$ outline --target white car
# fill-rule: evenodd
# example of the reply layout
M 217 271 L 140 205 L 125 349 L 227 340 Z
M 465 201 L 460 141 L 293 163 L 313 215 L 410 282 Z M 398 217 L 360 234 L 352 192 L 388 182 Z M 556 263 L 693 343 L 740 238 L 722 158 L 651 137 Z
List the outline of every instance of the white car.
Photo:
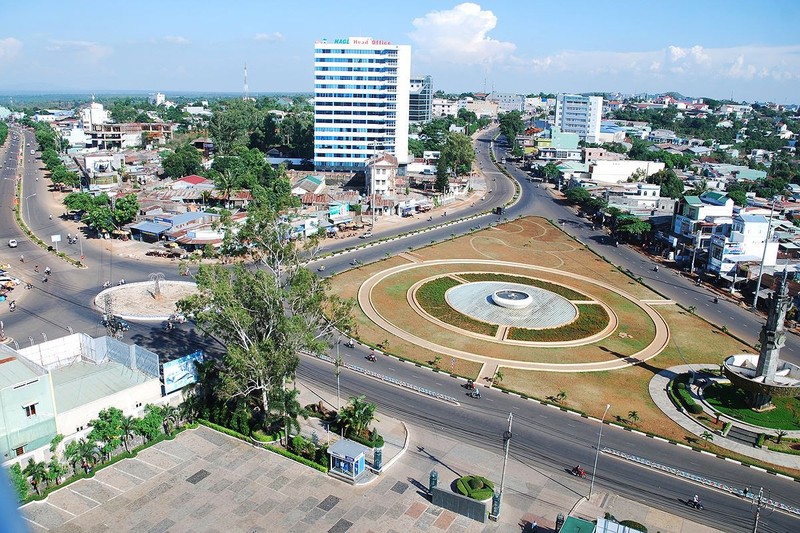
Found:
M 10 239 L 8 242 L 8 246 L 12 248 L 16 248 L 18 245 L 18 244 L 17 240 L 13 239 Z
M 372 232 L 369 231 L 360 236 L 360 238 L 364 239 L 371 238 L 372 236 Z
M 10 282 L 14 285 L 19 285 L 22 281 L 18 279 L 8 275 L 1 275 L 0 278 L 0 285 L 5 285 L 5 284 Z

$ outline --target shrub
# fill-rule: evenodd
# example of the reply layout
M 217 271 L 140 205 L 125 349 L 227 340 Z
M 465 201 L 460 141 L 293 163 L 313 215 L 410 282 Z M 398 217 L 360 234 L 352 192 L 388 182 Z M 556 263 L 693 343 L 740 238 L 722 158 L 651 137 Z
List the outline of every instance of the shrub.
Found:
M 622 526 L 626 526 L 630 528 L 643 533 L 647 533 L 647 528 L 643 525 L 635 521 L 631 520 L 624 520 L 618 523 Z
M 766 437 L 766 433 L 759 433 L 756 442 L 755 446 L 758 447 L 764 446 L 763 445 Z
M 692 404 L 687 407 L 687 410 L 692 414 L 699 414 L 703 412 L 703 410 L 702 406 L 697 404 L 693 402 Z
M 491 498 L 494 492 L 494 484 L 489 480 L 480 476 L 464 476 L 456 480 L 456 488 L 457 492 L 464 496 L 477 500 L 485 500 Z
M 682 382 L 677 382 L 676 386 L 677 390 L 685 390 L 686 388 L 686 384 Z

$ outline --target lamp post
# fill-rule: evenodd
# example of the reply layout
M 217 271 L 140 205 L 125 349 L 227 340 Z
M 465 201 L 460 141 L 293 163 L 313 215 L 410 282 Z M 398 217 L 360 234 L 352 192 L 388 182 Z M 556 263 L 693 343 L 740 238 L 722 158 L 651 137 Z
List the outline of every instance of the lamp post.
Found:
M 606 408 L 601 419 L 599 431 L 598 441 L 592 474 L 589 493 L 587 499 L 588 502 L 591 497 L 595 480 L 595 476 L 597 467 L 601 440 L 602 436 L 602 430 L 604 422 L 605 417 L 610 409 L 610 404 L 607 404 Z
M 761 262 L 759 268 L 758 278 L 752 305 L 753 309 L 757 308 L 758 297 L 761 285 L 764 263 L 766 256 L 769 240 L 772 220 L 775 206 L 775 198 L 773 197 L 768 223 L 767 232 L 765 239 Z
M 495 520 L 499 517 L 500 507 L 503 491 L 510 443 L 512 436 L 512 431 L 511 431 L 513 419 L 513 413 L 509 413 L 508 422 L 508 429 L 503 433 L 504 447 L 505 448 L 504 455 L 504 459 L 501 477 L 500 492 L 493 496 L 491 519 Z
M 36 192 L 31 194 L 25 197 L 26 208 L 27 214 L 27 222 L 29 226 L 30 224 L 29 201 L 28 203 L 29 198 L 36 196 Z

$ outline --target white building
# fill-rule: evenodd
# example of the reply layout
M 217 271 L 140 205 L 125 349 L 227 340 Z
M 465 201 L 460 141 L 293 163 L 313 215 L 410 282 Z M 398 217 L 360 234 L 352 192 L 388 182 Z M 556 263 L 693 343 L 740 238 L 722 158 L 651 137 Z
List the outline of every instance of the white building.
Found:
M 93 101 L 88 107 L 83 109 L 80 114 L 81 118 L 82 128 L 87 131 L 91 130 L 94 125 L 104 124 L 110 122 L 109 112 L 105 110 L 102 104 Z
M 577 133 L 582 141 L 589 143 L 597 143 L 600 135 L 600 131 L 603 102 L 603 98 L 598 96 L 583 96 L 571 94 L 560 94 L 556 102 L 555 123 L 563 132 L 570 132 Z
M 711 236 L 707 271 L 723 276 L 733 276 L 738 264 L 744 262 L 760 263 L 763 255 L 764 259 L 763 267 L 774 267 L 777 263 L 779 244 L 778 240 L 768 238 L 769 228 L 769 221 L 764 215 L 735 215 L 729 236 L 719 234 Z
M 599 160 L 589 165 L 591 175 L 589 179 L 594 182 L 614 184 L 627 182 L 630 177 L 638 172 L 650 176 L 665 168 L 665 164 L 660 162 L 628 160 L 621 161 L 603 160 Z
M 369 37 L 352 37 L 340 39 L 316 41 L 315 45 L 314 62 L 315 83 L 314 110 L 314 163 L 318 170 L 362 170 L 368 159 L 379 151 L 389 152 L 397 157 L 400 164 L 408 163 L 409 97 L 411 54 L 410 45 L 396 45 Z
M 366 178 L 369 189 L 368 192 L 369 196 L 375 195 L 380 198 L 385 197 L 390 197 L 395 194 L 396 178 L 398 167 L 398 159 L 387 153 L 382 153 L 369 160 L 366 169 Z
M 166 97 L 164 93 L 157 92 L 156 93 L 149 95 L 148 101 L 156 106 L 165 105 L 166 101 Z
M 434 98 L 432 102 L 432 113 L 434 117 L 456 116 L 459 109 L 459 101 L 450 100 L 443 98 Z
M 525 97 L 521 95 L 509 93 L 501 93 L 493 92 L 486 97 L 486 101 L 497 103 L 501 113 L 515 111 L 523 112 L 525 104 Z

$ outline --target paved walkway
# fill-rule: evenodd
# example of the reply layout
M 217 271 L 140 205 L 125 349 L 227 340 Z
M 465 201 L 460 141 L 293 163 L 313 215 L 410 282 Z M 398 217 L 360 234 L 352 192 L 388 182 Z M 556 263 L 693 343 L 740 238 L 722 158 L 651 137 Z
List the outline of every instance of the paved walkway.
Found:
M 698 371 L 704 368 L 718 368 L 718 365 L 707 366 L 697 365 L 680 365 L 663 370 L 654 376 L 649 383 L 649 393 L 655 404 L 668 416 L 686 430 L 698 436 L 709 430 L 697 422 L 688 414 L 680 412 L 674 405 L 669 398 L 666 391 L 669 381 L 675 376 L 692 370 Z M 770 451 L 766 448 L 762 449 L 736 442 L 726 438 L 719 434 L 715 434 L 713 444 L 739 454 L 757 459 L 764 462 L 798 470 L 800 470 L 800 456 Z M 735 425 L 742 425 L 738 421 L 728 418 Z M 770 429 L 766 433 L 773 433 Z M 713 417 L 713 413 L 708 413 Z
M 620 519 L 634 520 L 663 533 L 711 533 L 718 531 L 605 491 L 595 491 L 591 501 L 587 501 L 588 482 L 568 475 L 553 476 L 510 458 L 499 522 L 480 523 L 432 505 L 426 493 L 431 469 L 439 473 L 439 487 L 448 487 L 463 474 L 481 474 L 497 482 L 503 459 L 501 452 L 494 453 L 464 444 L 432 428 L 409 427 L 410 444 L 408 451 L 370 484 L 352 486 L 290 460 L 201 426 L 141 452 L 138 456 L 97 471 L 94 476 L 51 493 L 46 500 L 29 504 L 20 509 L 33 533 L 52 531 L 72 533 L 116 531 L 151 532 L 256 532 L 383 533 L 434 531 L 453 533 L 519 533 L 524 523 L 538 522 L 540 532 L 552 532 L 558 512 L 593 520 L 608 512 Z M 403 423 L 378 413 L 379 429 L 403 427 Z M 320 395 L 301 385 L 301 396 L 312 401 Z M 335 397 L 324 396 L 323 402 L 335 402 Z

